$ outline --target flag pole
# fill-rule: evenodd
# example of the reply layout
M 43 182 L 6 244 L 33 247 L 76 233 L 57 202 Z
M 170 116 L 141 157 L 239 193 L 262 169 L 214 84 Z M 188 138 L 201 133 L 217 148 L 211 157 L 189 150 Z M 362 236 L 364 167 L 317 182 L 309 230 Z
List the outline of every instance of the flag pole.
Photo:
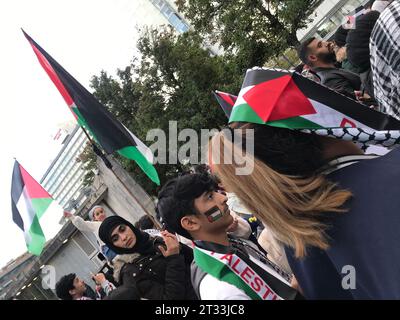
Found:
M 83 131 L 91 144 L 94 152 L 97 155 L 101 158 L 107 168 L 110 169 L 113 174 L 117 179 L 123 186 L 127 192 L 131 195 L 150 219 L 158 230 L 162 230 L 161 226 L 155 218 L 147 210 L 141 203 L 137 198 L 129 189 L 121 179 L 114 171 L 111 163 L 107 158 L 105 154 L 100 150 L 85 129 L 81 126 L 80 126 Z

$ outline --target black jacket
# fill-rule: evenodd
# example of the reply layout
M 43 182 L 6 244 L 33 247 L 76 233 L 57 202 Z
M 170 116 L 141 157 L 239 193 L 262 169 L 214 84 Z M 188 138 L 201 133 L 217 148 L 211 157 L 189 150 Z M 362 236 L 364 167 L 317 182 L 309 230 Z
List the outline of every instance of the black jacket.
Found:
M 354 92 L 356 90 L 360 90 L 361 84 L 360 77 L 356 74 L 342 69 L 334 68 L 326 68 L 318 67 L 313 69 L 321 79 L 321 84 L 325 85 L 333 90 L 350 97 L 354 99 L 356 98 Z
M 370 11 L 370 12 L 362 16 L 357 19 L 356 24 L 356 28 L 349 31 L 346 39 L 347 45 L 347 57 L 350 63 L 360 69 L 360 72 L 364 72 L 370 69 L 370 53 L 369 44 L 372 31 L 376 22 L 379 17 L 380 13 L 377 11 Z
M 197 298 L 190 281 L 190 264 L 193 256 L 190 248 L 182 245 L 181 254 L 165 257 L 160 253 L 144 256 L 136 254 L 120 256 L 126 258 L 132 257 L 132 261 L 128 260 L 122 266 L 118 272 L 117 276 L 120 286 L 109 295 L 108 300 L 140 299 L 159 300 L 196 300 Z
M 360 73 L 360 77 L 362 84 L 361 89 L 362 87 L 362 91 L 365 91 L 371 98 L 370 104 L 375 104 L 376 106 L 377 102 L 374 99 L 374 92 L 373 81 L 373 77 L 371 69 L 368 69 L 367 71 Z

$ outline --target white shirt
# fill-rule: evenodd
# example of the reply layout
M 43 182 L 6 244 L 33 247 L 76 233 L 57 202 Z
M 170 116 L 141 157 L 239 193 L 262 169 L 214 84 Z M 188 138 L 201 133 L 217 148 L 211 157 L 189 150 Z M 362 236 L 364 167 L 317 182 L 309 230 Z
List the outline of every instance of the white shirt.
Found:
M 207 274 L 202 280 L 200 284 L 199 289 L 201 300 L 252 300 L 244 291 L 229 283 L 220 280 L 214 277 L 209 274 Z

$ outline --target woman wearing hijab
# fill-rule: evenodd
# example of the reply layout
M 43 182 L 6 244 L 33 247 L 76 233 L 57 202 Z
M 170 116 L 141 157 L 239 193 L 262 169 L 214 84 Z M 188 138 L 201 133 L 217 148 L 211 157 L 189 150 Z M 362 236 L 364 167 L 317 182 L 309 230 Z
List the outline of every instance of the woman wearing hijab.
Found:
M 190 280 L 190 265 L 192 258 L 191 249 L 182 245 L 177 241 L 176 236 L 166 231 L 161 232 L 162 237 L 152 237 L 148 234 L 136 228 L 126 220 L 118 216 L 112 216 L 105 219 L 100 226 L 99 233 L 100 239 L 115 252 L 120 255 L 114 259 L 114 277 L 120 286 L 110 295 L 109 299 L 138 299 L 161 300 L 171 300 L 196 299 Z

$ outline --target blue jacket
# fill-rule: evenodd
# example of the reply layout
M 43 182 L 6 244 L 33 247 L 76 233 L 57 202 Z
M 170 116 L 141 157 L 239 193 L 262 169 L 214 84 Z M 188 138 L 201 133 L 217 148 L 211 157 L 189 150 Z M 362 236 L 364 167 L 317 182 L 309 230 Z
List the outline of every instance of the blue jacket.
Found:
M 339 187 L 349 190 L 353 193 L 353 197 L 346 205 L 350 210 L 345 213 L 327 213 L 325 217 L 332 217 L 327 220 L 331 226 L 327 233 L 330 239 L 330 248 L 326 251 L 313 247 L 308 248 L 308 255 L 302 259 L 294 258 L 293 249 L 285 248 L 290 266 L 297 279 L 305 297 L 309 299 L 400 299 L 400 147 L 385 155 L 374 159 L 364 160 L 336 171 L 328 175 L 329 180 L 339 183 Z M 355 267 L 355 289 L 343 289 L 342 280 L 348 273 L 342 269 L 347 266 Z

